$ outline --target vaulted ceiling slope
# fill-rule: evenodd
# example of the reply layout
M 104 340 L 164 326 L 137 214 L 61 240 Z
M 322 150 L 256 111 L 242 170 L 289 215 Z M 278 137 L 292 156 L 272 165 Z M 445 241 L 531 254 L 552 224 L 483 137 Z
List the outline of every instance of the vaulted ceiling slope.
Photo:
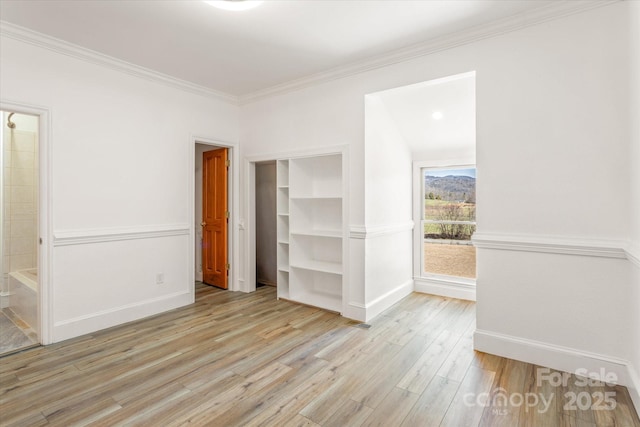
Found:
M 397 0 L 267 0 L 259 7 L 248 11 L 234 12 L 216 9 L 201 1 L 89 0 L 0 0 L 0 19 L 15 28 L 22 27 L 106 55 L 115 59 L 205 88 L 233 99 L 244 101 L 320 80 L 338 77 L 381 66 L 527 25 L 610 3 L 612 1 L 480 0 L 419 1 Z M 8 32 L 5 24 L 3 35 Z

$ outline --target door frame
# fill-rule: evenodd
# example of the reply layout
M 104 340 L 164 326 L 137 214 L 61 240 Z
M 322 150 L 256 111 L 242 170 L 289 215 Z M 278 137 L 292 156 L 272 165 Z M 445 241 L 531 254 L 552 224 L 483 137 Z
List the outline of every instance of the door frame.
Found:
M 188 172 L 189 204 L 190 225 L 189 230 L 189 280 L 191 284 L 195 284 L 195 254 L 196 230 L 199 224 L 195 224 L 195 156 L 196 144 L 207 145 L 213 148 L 227 148 L 230 164 L 228 175 L 228 207 L 230 214 L 228 225 L 228 261 L 231 265 L 228 277 L 228 291 L 242 291 L 238 278 L 239 266 L 239 229 L 238 225 L 239 205 L 239 152 L 237 143 L 229 142 L 219 139 L 195 135 L 191 135 L 190 139 L 188 156 L 189 162 Z M 195 301 L 195 286 L 191 285 L 190 290 Z
M 0 110 L 38 116 L 39 121 L 38 138 L 38 216 L 37 220 L 39 237 L 43 241 L 38 247 L 38 284 L 39 288 L 37 306 L 39 329 L 38 334 L 39 342 L 44 345 L 52 344 L 54 287 L 51 279 L 53 275 L 53 266 L 51 262 L 53 250 L 52 215 L 53 200 L 51 196 L 52 180 L 52 161 L 51 112 L 49 108 L 19 102 L 0 99 Z

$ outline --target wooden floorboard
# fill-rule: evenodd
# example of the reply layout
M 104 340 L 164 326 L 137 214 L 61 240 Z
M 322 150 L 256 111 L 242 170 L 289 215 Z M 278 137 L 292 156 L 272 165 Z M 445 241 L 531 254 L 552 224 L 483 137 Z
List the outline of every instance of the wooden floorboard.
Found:
M 586 385 L 573 375 L 560 387 L 537 379 L 541 367 L 474 351 L 472 337 L 475 326 L 475 303 L 423 294 L 412 294 L 371 321 L 368 328 L 329 312 L 276 299 L 274 287 L 264 287 L 251 294 L 229 292 L 198 284 L 196 288 L 196 303 L 184 308 L 59 343 L 6 356 L 0 359 L 0 426 L 121 426 L 388 426 L 484 426 L 541 426 L 640 427 L 640 421 L 625 387 L 592 383 Z M 615 408 L 570 407 L 572 394 L 595 398 L 606 394 L 614 397 Z

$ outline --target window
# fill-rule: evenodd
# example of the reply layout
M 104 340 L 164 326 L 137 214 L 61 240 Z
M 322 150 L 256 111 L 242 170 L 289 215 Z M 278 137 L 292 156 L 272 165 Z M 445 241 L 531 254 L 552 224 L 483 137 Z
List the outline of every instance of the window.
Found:
M 474 166 L 450 168 L 425 168 L 421 169 L 423 208 L 422 206 L 423 254 L 423 274 L 430 275 L 441 275 L 475 279 L 476 275 L 476 256 L 475 249 L 471 242 L 471 238 L 476 228 L 476 171 Z

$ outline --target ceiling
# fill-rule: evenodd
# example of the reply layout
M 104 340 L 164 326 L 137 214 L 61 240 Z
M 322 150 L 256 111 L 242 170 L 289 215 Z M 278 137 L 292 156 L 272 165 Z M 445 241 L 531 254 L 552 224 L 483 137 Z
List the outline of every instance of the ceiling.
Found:
M 114 0 L 44 0 L 0 0 L 0 20 L 55 37 L 76 45 L 213 90 L 240 97 L 310 76 L 373 59 L 394 51 L 511 17 L 517 18 L 551 6 L 554 1 L 536 0 L 451 0 L 447 1 L 425 0 L 267 0 L 258 8 L 240 12 L 219 10 L 197 0 L 176 1 Z
M 387 112 L 412 153 L 419 153 L 439 151 L 458 152 L 475 152 L 475 75 L 471 73 L 466 73 L 461 75 L 425 82 L 380 92 L 375 94 L 382 102 Z M 439 119 L 432 118 L 435 112 L 440 112 L 443 116 Z

